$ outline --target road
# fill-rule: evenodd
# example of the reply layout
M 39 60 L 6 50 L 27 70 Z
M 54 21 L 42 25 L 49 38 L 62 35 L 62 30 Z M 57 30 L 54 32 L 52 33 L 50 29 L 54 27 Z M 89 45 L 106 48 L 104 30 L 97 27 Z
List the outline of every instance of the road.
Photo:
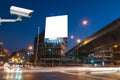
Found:
M 68 72 L 34 72 L 30 71 L 29 73 L 29 71 L 25 72 L 18 72 L 10 73 L 1 71 L 0 74 L 0 80 L 120 80 L 120 79 L 118 79 L 117 75 L 115 76 L 114 77 L 113 73 L 93 73 L 89 75 L 84 74 L 82 73 Z
M 13 69 L 9 68 L 10 69 L 5 68 L 0 70 L 0 80 L 120 80 L 120 74 L 119 70 L 120 68 L 97 68 L 99 67 L 93 68 L 77 67 L 41 67 L 25 68 L 21 68 L 17 67 L 19 68 L 11 68 Z

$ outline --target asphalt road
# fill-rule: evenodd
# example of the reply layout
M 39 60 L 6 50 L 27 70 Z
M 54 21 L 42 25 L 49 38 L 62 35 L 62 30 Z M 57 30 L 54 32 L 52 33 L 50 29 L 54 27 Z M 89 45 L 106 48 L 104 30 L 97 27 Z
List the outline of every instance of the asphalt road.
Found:
M 102 74 L 98 73 L 100 74 L 96 73 L 88 75 L 79 73 L 62 72 L 23 72 L 9 73 L 1 71 L 0 74 L 0 80 L 120 80 L 120 79 L 117 78 L 117 76 L 113 76 L 112 73 L 103 73 L 105 74 L 101 73 Z

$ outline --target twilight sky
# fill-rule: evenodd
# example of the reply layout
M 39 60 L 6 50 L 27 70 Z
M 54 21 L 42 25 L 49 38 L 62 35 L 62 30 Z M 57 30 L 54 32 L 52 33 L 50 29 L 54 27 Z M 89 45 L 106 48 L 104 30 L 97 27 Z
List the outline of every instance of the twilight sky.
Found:
M 68 45 L 67 50 L 68 50 L 77 44 L 76 41 L 76 39 L 81 38 L 79 39 L 83 40 L 102 28 L 109 24 L 113 21 L 120 17 L 120 0 L 0 0 L 0 16 L 2 19 L 7 18 L 17 18 L 17 16 L 15 15 L 10 15 L 10 6 L 14 5 L 15 6 L 21 7 L 34 10 L 34 12 L 31 18 L 22 18 L 24 19 L 20 22 L 12 23 L 2 23 L 0 27 L 0 41 L 2 41 L 4 43 L 3 48 L 8 49 L 12 52 L 21 48 L 26 48 L 30 45 L 33 45 L 34 39 L 37 34 L 37 29 L 39 25 L 40 29 L 40 32 L 44 30 L 45 26 L 45 18 L 51 16 L 64 15 L 68 15 L 68 29 Z M 86 26 L 82 25 L 82 21 L 84 20 L 88 20 L 88 24 Z M 71 34 L 72 35 L 74 35 L 74 39 L 70 39 Z

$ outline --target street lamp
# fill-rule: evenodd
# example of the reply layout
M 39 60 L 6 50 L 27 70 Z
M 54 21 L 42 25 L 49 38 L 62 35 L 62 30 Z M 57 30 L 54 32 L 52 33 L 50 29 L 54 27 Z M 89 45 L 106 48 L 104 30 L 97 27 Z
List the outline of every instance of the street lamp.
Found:
M 3 42 L 0 42 L 0 46 L 4 45 L 3 44 Z
M 84 26 L 88 24 L 88 20 L 83 20 L 82 22 L 82 26 L 83 24 Z
M 27 48 L 31 51 L 33 48 L 34 47 L 30 46 Z
M 74 36 L 72 35 L 69 37 L 72 39 L 74 39 Z
M 27 61 L 29 64 L 29 55 L 33 49 L 33 46 L 29 46 L 28 49 L 29 50 L 27 54 Z
M 82 41 L 79 39 L 77 39 L 77 43 L 80 43 Z
M 112 46 L 115 48 L 116 48 L 119 46 L 117 45 Z

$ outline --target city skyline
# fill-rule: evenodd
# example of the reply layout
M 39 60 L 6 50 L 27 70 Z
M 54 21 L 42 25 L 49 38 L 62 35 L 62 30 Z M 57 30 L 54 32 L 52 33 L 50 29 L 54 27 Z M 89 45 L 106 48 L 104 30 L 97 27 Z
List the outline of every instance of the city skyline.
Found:
M 29 1 L 19 0 L 5 0 L 7 1 L 1 0 L 0 3 L 0 16 L 2 19 L 7 18 L 15 18 L 18 16 L 10 15 L 9 9 L 10 11 L 10 6 L 14 5 L 15 6 L 21 7 L 34 10 L 34 12 L 31 18 L 22 18 L 24 19 L 20 22 L 12 23 L 1 23 L 0 30 L 0 41 L 4 43 L 3 48 L 8 49 L 11 51 L 14 51 L 19 49 L 20 48 L 26 48 L 30 45 L 34 45 L 34 39 L 37 34 L 37 28 L 40 27 L 40 32 L 42 32 L 44 30 L 45 26 L 45 21 L 46 17 L 52 16 L 67 15 L 68 15 L 68 45 L 67 50 L 68 50 L 77 44 L 76 40 L 79 39 L 83 40 L 85 39 L 97 31 L 101 29 L 109 24 L 113 21 L 119 18 L 120 13 L 119 9 L 120 5 L 119 6 L 120 1 L 118 0 L 76 0 L 72 1 L 66 0 L 67 1 L 61 0 L 50 0 L 52 1 L 42 0 L 34 1 L 32 0 L 28 2 Z M 71 39 L 71 35 L 75 37 Z M 86 19 L 87 22 L 85 22 Z M 82 23 L 83 20 L 84 22 Z

